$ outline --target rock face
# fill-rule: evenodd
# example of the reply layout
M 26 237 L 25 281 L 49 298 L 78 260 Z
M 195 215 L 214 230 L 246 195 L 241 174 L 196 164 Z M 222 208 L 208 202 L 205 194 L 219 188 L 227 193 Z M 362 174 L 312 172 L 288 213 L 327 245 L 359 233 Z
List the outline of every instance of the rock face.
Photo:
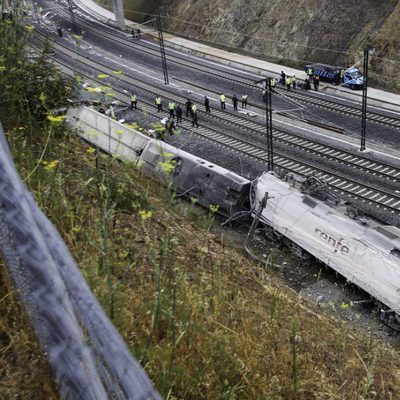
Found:
M 270 61 L 291 66 L 303 67 L 306 62 L 316 62 L 349 65 L 362 61 L 362 53 L 365 46 L 370 45 L 375 48 L 375 54 L 371 57 L 370 78 L 375 85 L 400 90 L 399 76 L 400 68 L 400 2 L 392 0 L 346 0 L 285 0 L 162 0 L 158 1 L 146 0 L 125 0 L 124 8 L 154 15 L 159 5 L 163 16 L 163 25 L 166 30 L 194 39 L 253 54 Z M 127 17 L 141 22 L 152 17 L 127 11 Z

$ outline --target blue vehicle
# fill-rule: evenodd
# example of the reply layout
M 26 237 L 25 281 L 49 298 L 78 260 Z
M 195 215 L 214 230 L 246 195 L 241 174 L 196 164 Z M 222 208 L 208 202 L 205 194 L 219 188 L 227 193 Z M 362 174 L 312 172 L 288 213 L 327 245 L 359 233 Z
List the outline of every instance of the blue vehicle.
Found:
M 311 69 L 313 75 L 319 76 L 321 81 L 326 81 L 338 85 L 340 84 L 348 87 L 351 89 L 362 89 L 364 83 L 364 79 L 359 69 L 355 67 L 351 67 L 345 70 L 342 66 L 335 66 L 324 64 L 309 64 L 304 67 L 307 74 L 309 74 Z

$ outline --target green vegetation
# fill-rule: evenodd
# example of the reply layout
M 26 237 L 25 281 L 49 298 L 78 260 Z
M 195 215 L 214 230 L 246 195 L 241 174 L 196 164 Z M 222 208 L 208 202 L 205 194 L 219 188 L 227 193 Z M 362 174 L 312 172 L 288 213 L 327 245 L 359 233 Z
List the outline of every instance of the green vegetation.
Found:
M 59 230 L 95 294 L 136 357 L 142 364 L 164 397 L 170 399 L 305 399 L 396 399 L 400 391 L 399 352 L 367 336 L 350 330 L 347 325 L 336 322 L 318 313 L 317 308 L 298 298 L 266 265 L 254 262 L 228 245 L 224 236 L 213 234 L 214 209 L 200 213 L 196 207 L 175 197 L 169 190 L 143 177 L 139 169 L 128 163 L 122 163 L 86 145 L 56 118 L 47 118 L 54 107 L 59 107 L 72 86 L 53 73 L 48 80 L 50 86 L 39 89 L 45 102 L 38 97 L 35 90 L 48 70 L 38 66 L 37 81 L 19 82 L 24 71 L 1 75 L 1 87 L 24 87 L 5 109 L 2 105 L 0 118 L 7 123 L 8 139 L 20 173 L 43 210 Z M 50 372 L 12 289 L 3 265 L 0 280 L 0 398 L 57 399 Z M 29 118 L 19 112 L 28 104 L 37 104 L 28 110 Z M 26 60 L 15 64 L 19 68 L 32 68 Z M 37 100 L 22 96 L 23 92 Z M 9 68 L 9 60 L 2 61 Z
M 47 59 L 48 47 L 41 54 L 28 56 L 25 44 L 28 37 L 32 32 L 32 27 L 28 25 L 19 26 L 14 20 L 8 19 L 0 23 L 0 103 L 2 123 L 6 127 L 14 125 L 20 125 L 30 129 L 43 126 L 50 111 L 66 106 L 66 100 L 72 92 L 72 84 L 68 79 L 57 73 L 55 68 Z

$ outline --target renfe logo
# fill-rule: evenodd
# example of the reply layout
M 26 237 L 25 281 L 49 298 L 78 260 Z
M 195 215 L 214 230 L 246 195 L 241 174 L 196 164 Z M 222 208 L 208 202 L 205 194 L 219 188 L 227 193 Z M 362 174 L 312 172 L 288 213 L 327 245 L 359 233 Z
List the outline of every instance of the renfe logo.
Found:
M 343 238 L 342 238 L 338 240 L 317 228 L 315 228 L 315 233 L 329 246 L 333 249 L 335 253 L 339 252 L 344 255 L 348 254 L 350 250 L 347 246 L 343 245 L 342 242 Z

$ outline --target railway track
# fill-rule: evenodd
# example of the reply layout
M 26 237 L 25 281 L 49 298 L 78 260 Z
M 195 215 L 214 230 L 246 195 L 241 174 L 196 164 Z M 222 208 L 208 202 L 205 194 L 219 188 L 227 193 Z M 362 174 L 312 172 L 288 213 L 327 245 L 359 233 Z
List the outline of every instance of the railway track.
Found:
M 168 62 L 174 63 L 182 67 L 186 68 L 227 81 L 257 90 L 261 90 L 260 86 L 256 85 L 254 79 L 255 75 L 251 73 L 252 77 L 240 75 L 231 70 L 229 72 L 225 70 L 223 66 L 219 67 L 215 65 L 207 65 L 199 60 L 194 58 L 189 61 L 183 57 L 169 51 L 167 46 Z M 324 99 L 314 93 L 309 94 L 305 91 L 301 90 L 287 92 L 286 89 L 282 89 L 278 86 L 276 89 L 279 94 L 284 93 L 286 97 L 299 102 L 311 105 L 341 114 L 361 118 L 362 113 L 361 108 L 342 103 Z M 100 25 L 92 22 L 77 15 L 77 20 L 85 24 L 85 29 L 128 48 L 138 50 L 154 57 L 159 58 L 159 50 L 143 44 L 143 41 L 139 41 L 133 42 L 108 31 Z M 386 112 L 379 113 L 367 110 L 367 120 L 373 122 L 400 129 L 400 113 Z M 65 19 L 70 19 L 70 14 L 59 5 L 56 10 L 63 15 Z M 260 103 L 250 103 L 255 106 L 260 106 Z
M 259 86 L 255 85 L 254 81 L 255 75 L 251 74 L 253 77 L 252 79 L 246 78 L 239 74 L 232 71 L 228 74 L 223 74 L 224 71 L 216 66 L 212 67 L 198 60 L 189 61 L 182 56 L 180 56 L 171 50 L 166 49 L 168 63 L 174 63 L 182 67 L 218 78 L 257 89 L 261 90 Z M 99 27 L 101 26 L 83 18 L 78 15 L 75 19 L 85 24 L 85 31 L 89 31 L 95 34 L 103 37 L 115 43 L 117 43 L 127 48 L 139 51 L 158 59 L 160 57 L 160 53 L 159 49 L 153 47 L 142 40 L 138 41 L 131 41 L 119 36 Z M 71 16 L 60 5 L 57 9 L 59 13 L 63 15 L 63 17 L 69 20 Z M 158 39 L 155 32 L 154 39 Z M 153 39 L 153 36 L 147 35 L 149 38 Z
M 381 192 L 374 192 L 367 194 L 369 189 L 365 187 L 363 188 L 361 187 L 357 189 L 357 182 L 349 182 L 348 180 L 344 180 L 335 184 L 335 180 L 338 180 L 337 176 L 326 173 L 320 172 L 319 176 L 325 178 L 328 182 L 330 179 L 330 183 L 336 192 L 336 193 L 340 194 L 342 191 L 346 197 L 351 199 L 353 195 L 348 190 L 347 186 L 353 184 L 354 198 L 358 199 L 363 202 L 368 203 L 372 203 L 374 196 L 377 201 L 380 197 L 384 202 L 385 198 L 389 202 L 389 198 L 381 197 L 386 195 Z M 204 128 L 200 128 L 198 132 L 190 129 L 190 123 L 184 120 L 185 130 L 193 134 L 199 135 L 208 140 L 214 141 L 211 137 L 212 133 L 212 129 L 208 129 L 208 132 L 200 132 Z M 225 146 L 231 149 L 231 150 L 238 151 L 236 148 L 237 144 L 237 139 L 233 138 L 234 142 L 228 142 L 224 144 L 223 141 L 227 141 L 226 135 L 220 137 L 220 144 Z M 248 150 L 255 153 L 251 157 L 255 159 L 262 159 L 259 157 L 263 155 L 265 161 L 265 148 L 260 150 L 261 152 L 264 151 L 264 156 L 263 153 L 257 155 L 257 150 L 251 142 L 249 145 L 250 146 Z M 287 164 L 291 162 L 295 163 L 294 168 L 298 167 L 298 172 L 302 173 L 301 169 L 301 165 L 296 165 L 296 161 L 294 160 L 291 161 L 286 159 L 281 161 L 280 165 L 283 169 L 285 166 L 289 168 L 291 166 Z M 289 142 L 297 141 L 297 140 L 301 141 L 305 139 L 300 136 L 296 137 L 294 135 L 290 135 Z M 120 90 L 117 94 L 119 99 L 122 101 L 126 101 L 126 97 Z M 391 208 L 392 212 L 398 213 L 398 207 L 396 211 L 396 203 L 392 203 Z M 368 164 L 374 162 L 366 159 L 367 167 L 373 169 L 376 167 Z M 242 142 L 239 146 L 246 151 L 246 143 Z M 313 147 L 314 146 L 320 146 L 316 143 L 307 143 L 307 146 Z M 393 174 L 396 178 L 397 176 L 396 168 L 395 170 L 389 173 L 388 176 Z M 344 157 L 344 162 L 346 162 L 346 157 L 351 157 L 354 155 L 351 154 L 347 155 L 340 155 Z M 158 117 L 158 114 L 151 112 L 148 113 L 154 116 L 154 117 Z M 97 81 L 97 84 L 104 85 L 104 82 L 100 81 Z M 150 107 L 154 105 L 149 102 L 145 103 Z M 275 140 L 277 140 L 277 134 L 278 133 L 274 132 Z M 328 149 L 327 156 L 328 158 L 330 156 L 330 152 Z M 358 163 L 361 160 L 355 160 L 354 164 Z M 307 174 L 307 168 L 302 172 Z M 377 202 L 377 205 L 379 208 L 381 203 Z M 364 166 L 364 161 L 361 161 L 362 166 Z M 216 136 L 221 133 L 216 132 Z M 363 190 L 364 190 L 364 193 L 358 192 Z M 332 290 L 336 290 L 334 285 Z M 337 285 L 336 280 L 335 278 L 335 285 Z M 382 166 L 384 170 L 385 170 L 385 166 Z M 337 159 L 340 157 L 333 157 Z M 275 162 L 280 161 L 276 159 Z M 292 281 L 291 277 L 289 281 Z M 360 194 L 364 196 L 363 198 Z M 89 76 L 86 77 L 89 79 Z M 370 200 L 367 198 L 370 197 Z M 348 302 L 348 299 L 345 300 Z M 297 143 L 293 144 L 296 145 Z
M 365 204 L 373 205 L 378 208 L 393 213 L 398 213 L 400 210 L 400 197 L 388 191 L 368 185 L 363 184 L 357 181 L 333 172 L 330 168 L 325 168 L 315 164 L 279 153 L 275 153 L 275 163 L 276 167 L 307 176 L 317 171 L 319 177 L 324 179 L 329 184 L 333 191 L 343 197 L 361 202 Z M 267 159 L 267 150 L 265 146 L 256 145 L 252 142 L 239 138 L 234 135 L 219 131 L 209 126 L 203 126 L 197 129 L 190 129 L 190 123 L 186 119 L 182 126 L 186 133 L 194 134 L 214 143 L 218 144 L 261 162 L 265 163 Z M 113 90 L 117 93 L 116 97 L 119 101 L 126 102 L 127 97 L 124 91 L 113 86 Z M 86 61 L 86 66 L 90 68 L 94 68 L 96 72 L 104 73 L 104 66 L 98 67 L 90 65 Z M 144 89 L 151 93 L 149 94 L 160 93 L 160 89 L 152 87 Z M 68 64 L 57 61 L 58 63 L 63 64 L 64 68 L 75 69 Z M 144 102 L 150 109 L 154 107 L 152 103 L 148 101 Z M 391 178 L 398 176 L 398 170 L 397 173 L 390 172 Z M 104 86 L 104 81 L 97 80 L 97 84 Z M 159 117 L 159 114 L 150 112 L 155 118 Z M 89 75 L 85 75 L 90 80 L 96 79 Z M 231 118 L 238 118 L 234 114 Z M 122 82 L 120 77 L 117 82 Z M 131 85 L 131 81 L 126 82 Z M 382 169 L 386 167 L 382 165 Z
M 285 92 L 286 96 L 296 100 L 296 101 L 304 103 L 311 104 L 317 107 L 328 109 L 335 112 L 342 114 L 349 115 L 361 118 L 362 114 L 361 108 L 354 107 L 341 103 L 323 99 L 312 96 L 306 96 L 299 90 L 293 91 L 295 90 L 290 91 L 289 93 L 283 89 L 277 88 L 278 92 Z M 393 128 L 400 129 L 400 113 L 397 118 L 391 117 L 387 114 L 367 111 L 366 116 L 367 120 L 373 122 L 389 126 Z
M 394 185 L 400 185 L 400 169 L 388 164 L 380 163 L 363 156 L 335 148 L 334 146 L 330 146 L 316 140 L 307 139 L 297 134 L 280 129 L 273 129 L 274 142 L 295 148 L 301 152 L 310 154 L 343 164 L 347 166 L 372 175 L 377 175 L 381 178 L 386 179 Z M 256 121 L 238 113 L 213 109 L 213 113 L 209 115 L 200 110 L 205 115 L 209 118 L 213 118 L 226 124 L 235 126 L 241 130 L 245 130 L 261 136 L 265 134 L 265 123 L 261 121 Z M 140 90 L 155 98 L 156 93 L 167 99 L 183 104 L 186 100 L 186 96 L 177 95 L 175 91 L 171 90 L 166 87 L 155 89 L 153 85 L 135 78 L 134 79 L 125 75 L 118 79 L 119 82 L 123 82 Z M 113 70 L 109 67 L 103 64 L 99 69 L 97 61 L 95 66 L 92 61 L 88 62 L 84 59 L 80 61 L 93 68 L 96 67 L 99 73 L 107 72 L 112 76 Z M 64 46 L 57 44 L 57 47 L 66 52 L 72 57 L 77 56 L 73 51 Z

